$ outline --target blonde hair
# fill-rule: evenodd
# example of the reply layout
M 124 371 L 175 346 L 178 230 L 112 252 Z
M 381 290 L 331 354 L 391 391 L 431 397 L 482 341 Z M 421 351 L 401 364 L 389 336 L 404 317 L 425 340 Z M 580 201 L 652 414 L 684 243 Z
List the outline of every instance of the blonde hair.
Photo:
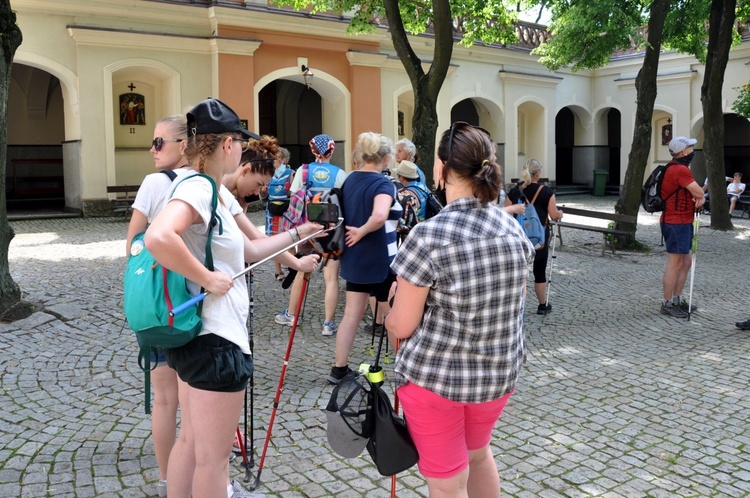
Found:
M 359 135 L 355 150 L 363 162 L 379 164 L 389 155 L 394 155 L 394 150 L 393 143 L 391 139 L 384 135 L 372 132 L 366 132 Z
M 524 189 L 532 183 L 532 178 L 537 174 L 542 171 L 542 165 L 538 160 L 534 159 L 528 159 L 524 165 L 521 174 L 521 178 L 524 182 L 521 188 Z

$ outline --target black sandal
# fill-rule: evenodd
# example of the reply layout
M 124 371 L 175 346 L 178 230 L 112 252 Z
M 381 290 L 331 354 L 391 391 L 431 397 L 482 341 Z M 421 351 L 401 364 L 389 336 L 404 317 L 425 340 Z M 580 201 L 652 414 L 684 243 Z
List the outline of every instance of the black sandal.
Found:
M 275 273 L 275 280 L 281 282 L 286 278 L 286 275 L 283 273 Z

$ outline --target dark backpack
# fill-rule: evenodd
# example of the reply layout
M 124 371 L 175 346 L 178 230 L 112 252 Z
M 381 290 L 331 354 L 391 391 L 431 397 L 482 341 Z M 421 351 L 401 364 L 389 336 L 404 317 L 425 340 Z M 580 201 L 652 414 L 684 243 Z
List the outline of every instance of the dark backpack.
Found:
M 675 163 L 671 162 L 666 165 L 657 166 L 648 177 L 641 191 L 641 203 L 645 211 L 651 213 L 659 212 L 663 211 L 667 200 L 678 192 L 680 188 L 677 189 L 665 198 L 662 199 L 661 186 L 668 167 Z
M 397 199 L 402 208 L 402 216 L 399 222 L 396 230 L 398 235 L 399 241 L 403 241 L 413 228 L 419 223 L 418 212 L 418 206 L 420 201 L 419 197 L 411 189 L 404 187 L 398 182 L 393 181 L 397 188 Z
M 341 223 L 336 229 L 322 237 L 313 239 L 311 241 L 316 251 L 321 253 L 325 261 L 329 259 L 337 260 L 343 252 L 345 244 L 344 240 L 345 234 L 345 223 Z M 308 202 L 308 204 L 327 203 L 335 205 L 338 209 L 340 219 L 344 217 L 343 206 L 343 184 L 341 188 L 332 188 L 328 190 L 314 194 Z

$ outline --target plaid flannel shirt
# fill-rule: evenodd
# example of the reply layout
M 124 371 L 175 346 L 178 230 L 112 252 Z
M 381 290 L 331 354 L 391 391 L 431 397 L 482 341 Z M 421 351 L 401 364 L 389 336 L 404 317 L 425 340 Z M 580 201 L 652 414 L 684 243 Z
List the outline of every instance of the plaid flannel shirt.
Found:
M 455 402 L 478 403 L 496 399 L 512 391 L 519 375 L 524 354 L 523 311 L 523 288 L 527 280 L 528 266 L 533 260 L 534 249 L 515 220 L 496 205 L 482 205 L 474 198 L 463 198 L 451 202 L 435 217 L 417 225 L 401 247 L 391 267 L 401 277 L 413 285 L 430 288 L 422 321 L 412 336 L 402 341 L 397 355 L 396 370 L 400 386 L 409 381 Z

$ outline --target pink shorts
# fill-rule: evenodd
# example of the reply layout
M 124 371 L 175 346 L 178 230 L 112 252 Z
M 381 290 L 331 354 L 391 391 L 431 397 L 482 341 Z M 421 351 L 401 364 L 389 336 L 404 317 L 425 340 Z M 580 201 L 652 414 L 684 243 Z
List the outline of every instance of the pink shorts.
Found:
M 431 478 L 449 478 L 463 471 L 469 464 L 469 451 L 481 449 L 489 444 L 493 429 L 512 393 L 506 395 L 499 399 L 483 403 L 458 403 L 445 398 L 410 382 L 397 390 L 397 396 L 403 408 L 409 432 L 419 452 L 418 468 L 423 476 Z

